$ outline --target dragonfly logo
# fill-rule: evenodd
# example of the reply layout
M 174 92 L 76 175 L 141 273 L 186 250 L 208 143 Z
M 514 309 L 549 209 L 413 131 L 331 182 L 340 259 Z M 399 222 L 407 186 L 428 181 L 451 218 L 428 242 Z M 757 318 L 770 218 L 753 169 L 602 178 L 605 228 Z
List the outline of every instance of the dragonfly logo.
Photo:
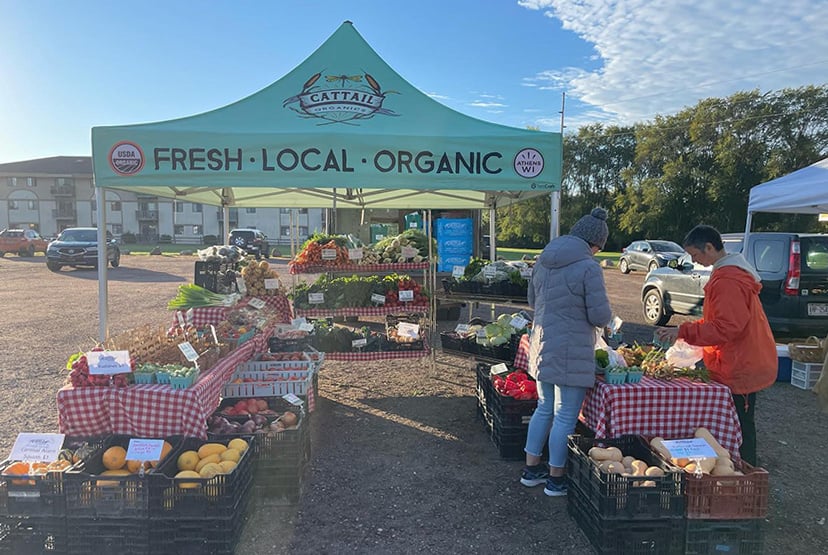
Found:
M 383 90 L 379 82 L 368 73 L 354 74 L 329 75 L 318 72 L 310 77 L 304 84 L 300 93 L 284 100 L 283 106 L 297 112 L 301 117 L 320 119 L 319 125 L 342 123 L 357 125 L 357 121 L 371 119 L 376 115 L 399 116 L 395 112 L 382 106 L 388 94 L 400 94 L 395 90 Z

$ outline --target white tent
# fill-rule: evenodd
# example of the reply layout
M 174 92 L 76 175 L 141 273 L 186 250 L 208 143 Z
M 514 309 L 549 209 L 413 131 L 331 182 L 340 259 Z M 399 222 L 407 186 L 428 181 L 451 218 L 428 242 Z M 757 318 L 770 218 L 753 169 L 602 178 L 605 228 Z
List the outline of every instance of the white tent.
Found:
M 811 165 L 776 179 L 754 186 L 750 192 L 745 233 L 749 233 L 754 213 L 761 212 L 816 214 L 828 213 L 828 157 Z

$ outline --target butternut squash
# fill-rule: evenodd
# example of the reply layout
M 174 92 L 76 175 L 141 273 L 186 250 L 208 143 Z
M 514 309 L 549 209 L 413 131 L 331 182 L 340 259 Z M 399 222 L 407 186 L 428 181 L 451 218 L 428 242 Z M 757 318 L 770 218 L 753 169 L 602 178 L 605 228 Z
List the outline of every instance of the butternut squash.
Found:
M 598 447 L 594 447 L 589 450 L 588 455 L 591 458 L 596 461 L 603 461 L 607 460 L 621 462 L 623 458 L 622 452 L 617 447 L 602 448 Z
M 702 438 L 706 440 L 714 450 L 716 452 L 717 456 L 730 459 L 731 457 L 729 451 L 723 448 L 706 428 L 702 427 L 696 429 L 693 437 Z

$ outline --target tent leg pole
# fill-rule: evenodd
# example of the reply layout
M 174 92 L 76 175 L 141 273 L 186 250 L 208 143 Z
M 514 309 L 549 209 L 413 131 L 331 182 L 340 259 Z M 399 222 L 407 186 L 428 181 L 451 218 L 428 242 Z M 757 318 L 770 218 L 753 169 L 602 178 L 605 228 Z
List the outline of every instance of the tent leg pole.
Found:
M 490 244 L 489 255 L 492 262 L 496 261 L 496 226 L 495 221 L 496 215 L 496 211 L 493 206 L 489 211 L 489 228 Z
M 100 342 L 104 343 L 108 336 L 108 297 L 107 266 L 108 260 L 107 253 L 106 230 L 106 199 L 105 188 L 96 188 L 97 239 L 98 245 L 98 291 L 99 313 L 99 328 L 98 333 Z

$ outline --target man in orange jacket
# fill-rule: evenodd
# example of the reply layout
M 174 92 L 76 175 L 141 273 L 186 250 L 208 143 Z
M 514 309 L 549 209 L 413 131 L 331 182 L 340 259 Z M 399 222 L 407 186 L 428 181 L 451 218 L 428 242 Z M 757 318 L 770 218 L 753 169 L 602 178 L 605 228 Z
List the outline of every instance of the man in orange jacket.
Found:
M 742 432 L 743 440 L 740 450 L 741 459 L 756 466 L 756 443 L 755 414 L 756 392 L 772 385 L 776 381 L 778 363 L 775 342 L 759 298 L 761 279 L 749 262 L 739 253 L 727 254 L 717 229 L 704 225 L 699 225 L 689 231 L 682 244 L 695 263 L 713 267 L 710 279 L 704 288 L 703 318 L 697 321 L 682 324 L 677 328 L 661 328 L 655 333 L 663 341 L 673 341 L 679 337 L 689 344 L 703 347 L 703 360 L 713 380 L 725 384 L 731 389 Z

